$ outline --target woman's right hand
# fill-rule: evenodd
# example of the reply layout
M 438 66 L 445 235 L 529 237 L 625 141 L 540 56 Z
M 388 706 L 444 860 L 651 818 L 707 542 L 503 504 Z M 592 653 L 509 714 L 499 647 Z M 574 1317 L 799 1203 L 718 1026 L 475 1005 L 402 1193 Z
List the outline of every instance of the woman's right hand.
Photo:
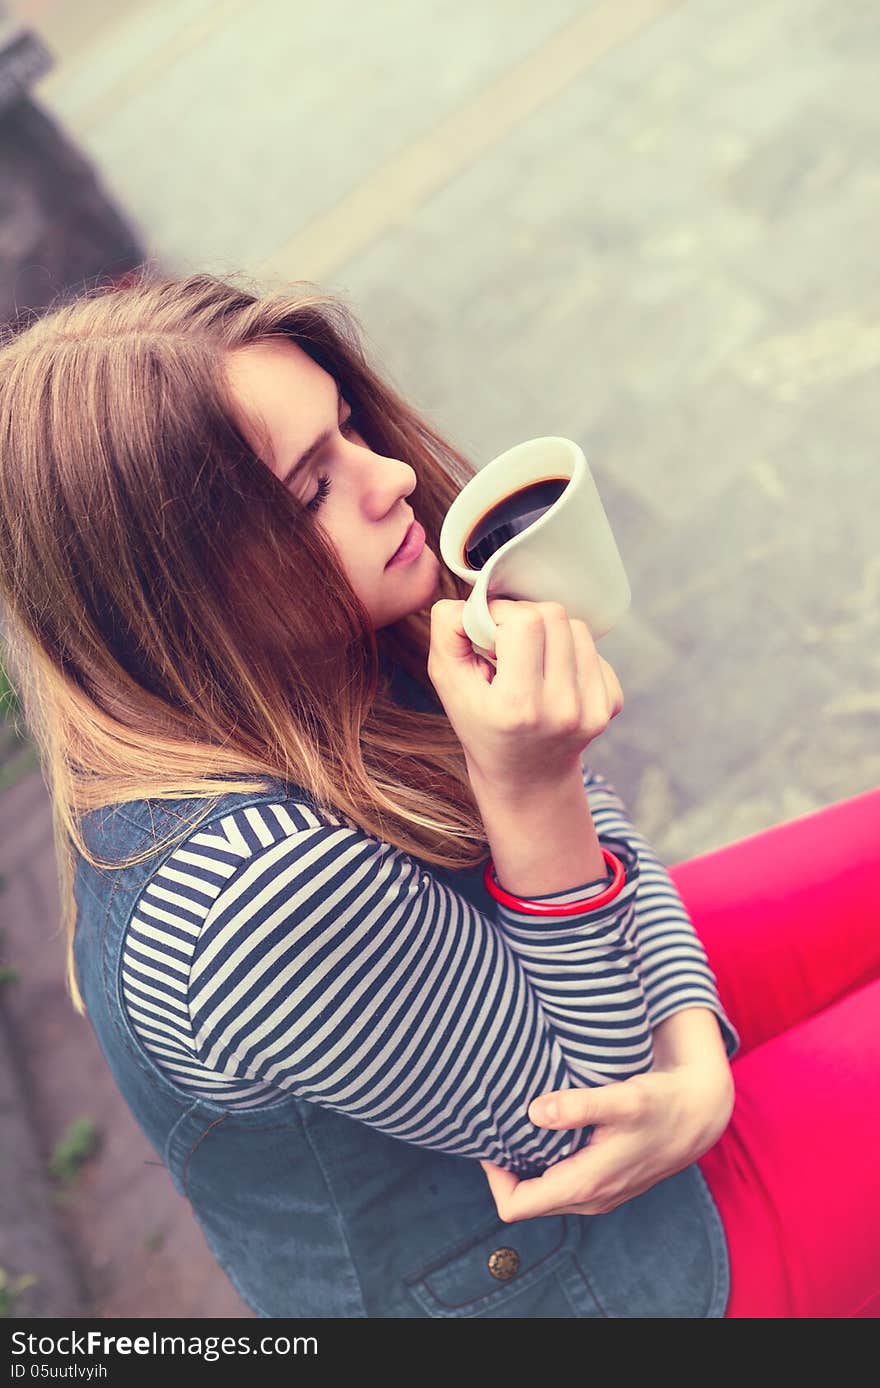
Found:
M 551 1119 L 533 1111 L 539 1106 L 532 1102 L 528 1116 L 536 1125 L 553 1129 L 578 1129 L 595 1124 L 589 1144 L 546 1169 L 541 1176 L 525 1180 L 492 1163 L 480 1162 L 489 1183 L 500 1219 L 504 1222 L 570 1213 L 592 1215 L 608 1213 L 696 1161 L 718 1141 L 732 1118 L 736 1095 L 734 1080 L 725 1059 L 719 1066 L 692 1059 L 601 1086 L 552 1092 L 558 1115 Z M 541 1099 L 551 1098 L 550 1090 Z
M 599 655 L 586 623 L 570 619 L 561 603 L 502 599 L 489 600 L 488 608 L 497 629 L 495 653 L 497 668 L 476 654 L 461 622 L 464 600 L 441 599 L 431 607 L 431 637 L 427 672 L 464 751 L 471 777 L 510 789 L 556 783 L 576 765 L 583 751 L 624 707 L 623 691 L 612 667 Z

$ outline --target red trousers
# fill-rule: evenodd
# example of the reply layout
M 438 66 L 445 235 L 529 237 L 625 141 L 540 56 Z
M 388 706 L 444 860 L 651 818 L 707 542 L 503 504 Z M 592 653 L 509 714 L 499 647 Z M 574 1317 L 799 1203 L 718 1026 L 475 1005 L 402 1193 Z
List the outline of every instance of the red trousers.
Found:
M 880 788 L 669 868 L 716 976 L 720 998 L 742 1041 L 732 1064 L 737 1096 L 732 1120 L 720 1140 L 698 1161 L 723 1219 L 730 1254 L 731 1294 L 726 1315 L 739 1318 L 880 1318 Z

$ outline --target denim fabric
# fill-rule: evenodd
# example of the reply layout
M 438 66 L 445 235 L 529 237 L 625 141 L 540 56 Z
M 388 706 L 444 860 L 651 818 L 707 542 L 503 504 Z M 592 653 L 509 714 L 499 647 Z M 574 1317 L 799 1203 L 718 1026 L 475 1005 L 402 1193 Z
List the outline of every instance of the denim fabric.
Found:
M 139 893 L 174 847 L 125 869 L 97 870 L 77 853 L 75 891 L 78 908 L 75 953 L 80 988 L 102 1052 L 132 1113 L 169 1172 L 176 1189 L 187 1198 L 218 1261 L 246 1303 L 261 1317 L 378 1318 L 435 1317 L 723 1317 L 730 1292 L 726 1237 L 710 1191 L 696 1163 L 604 1216 L 551 1216 L 508 1224 L 499 1221 L 484 1173 L 476 1161 L 429 1151 L 387 1136 L 336 1112 L 291 1096 L 240 1112 L 191 1096 L 165 1076 L 140 1044 L 126 1015 L 120 967 L 126 929 Z M 133 801 L 89 813 L 82 826 L 91 852 L 113 862 L 143 850 L 212 804 L 202 828 L 231 810 L 304 793 L 296 786 L 281 781 L 273 791 L 224 795 L 213 800 Z M 482 869 L 451 873 L 423 864 L 491 916 L 494 904 L 481 883 Z M 501 1248 L 516 1250 L 519 1265 L 507 1281 L 492 1275 L 489 1255 Z

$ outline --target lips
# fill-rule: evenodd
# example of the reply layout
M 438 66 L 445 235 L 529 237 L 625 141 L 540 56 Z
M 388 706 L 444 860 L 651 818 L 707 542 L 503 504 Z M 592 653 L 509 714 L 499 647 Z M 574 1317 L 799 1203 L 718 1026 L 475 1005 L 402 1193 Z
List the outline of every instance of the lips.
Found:
M 404 546 L 411 534 L 415 522 L 413 519 L 407 527 L 407 528 L 398 547 L 390 557 L 386 565 L 391 563 Z

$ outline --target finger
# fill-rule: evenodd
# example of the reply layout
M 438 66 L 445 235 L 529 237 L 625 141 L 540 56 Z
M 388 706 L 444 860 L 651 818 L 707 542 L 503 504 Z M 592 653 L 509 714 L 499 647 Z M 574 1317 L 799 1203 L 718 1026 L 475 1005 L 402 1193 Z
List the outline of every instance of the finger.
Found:
M 516 1199 L 522 1201 L 523 1196 L 515 1197 L 513 1192 L 525 1185 L 530 1186 L 544 1180 L 547 1176 L 524 1182 L 511 1173 L 493 1164 L 481 1160 L 480 1164 L 485 1174 L 500 1217 L 503 1209 L 505 1213 L 504 1217 L 512 1222 L 528 1216 L 514 1212 Z M 543 1185 L 536 1199 L 540 1199 L 540 1207 L 535 1213 L 546 1216 L 570 1211 L 574 1213 L 592 1213 L 593 1211 L 583 1206 L 545 1207 L 547 1199 L 547 1186 Z M 583 1189 L 579 1188 L 577 1193 L 579 1197 L 583 1196 Z
M 500 1181 L 495 1188 L 490 1184 L 499 1217 L 506 1223 L 549 1215 L 566 1206 L 585 1203 L 589 1206 L 592 1189 L 592 1174 L 581 1159 L 588 1150 L 566 1159 L 544 1172 L 540 1177 L 524 1180 L 515 1179 L 502 1190 Z
M 445 657 L 454 660 L 472 661 L 473 655 L 472 643 L 465 633 L 461 618 L 465 604 L 465 600 L 442 599 L 432 605 L 430 613 L 431 630 L 430 643 L 433 648 L 442 652 Z
M 608 693 L 612 718 L 622 711 L 624 706 L 624 695 L 618 677 L 610 664 L 599 655 L 599 663 L 606 689 Z
M 585 623 L 576 621 L 571 624 L 577 665 L 577 676 L 581 693 L 581 704 L 584 724 L 594 736 L 603 730 L 614 715 L 614 704 L 613 693 L 609 689 L 605 671 L 610 668 L 598 653 L 593 639 Z
M 545 623 L 543 675 L 545 693 L 551 702 L 550 706 L 561 721 L 569 717 L 575 722 L 579 721 L 581 709 L 581 687 L 578 681 L 578 672 L 572 628 L 566 610 L 561 604 L 547 602 L 539 605 Z
M 520 1179 L 514 1174 L 494 1164 L 480 1160 L 480 1164 L 486 1176 L 493 1197 L 497 1207 L 500 1202 L 507 1203 Z
M 627 1133 L 621 1134 L 606 1128 L 598 1134 L 595 1144 L 557 1163 L 537 1178 L 519 1182 L 495 1200 L 500 1219 L 511 1222 L 576 1208 L 578 1213 L 592 1215 L 604 1213 L 649 1188 L 660 1178 L 655 1165 L 645 1159 L 644 1142 Z
M 596 653 L 592 637 L 585 625 L 575 621 L 572 625 L 572 639 L 576 678 L 581 702 L 582 723 L 586 724 L 588 714 L 591 707 L 591 699 L 590 692 L 596 682 Z
M 576 1088 L 558 1091 L 549 1091 L 533 1100 L 528 1109 L 529 1119 L 538 1126 L 556 1130 L 575 1128 L 593 1124 L 617 1123 L 628 1124 L 638 1122 L 644 1111 L 644 1098 L 634 1078 L 590 1088 Z M 546 1116 L 541 1105 L 552 1100 L 556 1111 L 556 1117 Z
M 543 677 L 545 630 L 544 619 L 535 604 L 496 599 L 490 605 L 490 613 L 496 623 L 495 653 L 497 665 L 492 688 L 497 696 L 510 709 L 536 715 L 540 712 Z

